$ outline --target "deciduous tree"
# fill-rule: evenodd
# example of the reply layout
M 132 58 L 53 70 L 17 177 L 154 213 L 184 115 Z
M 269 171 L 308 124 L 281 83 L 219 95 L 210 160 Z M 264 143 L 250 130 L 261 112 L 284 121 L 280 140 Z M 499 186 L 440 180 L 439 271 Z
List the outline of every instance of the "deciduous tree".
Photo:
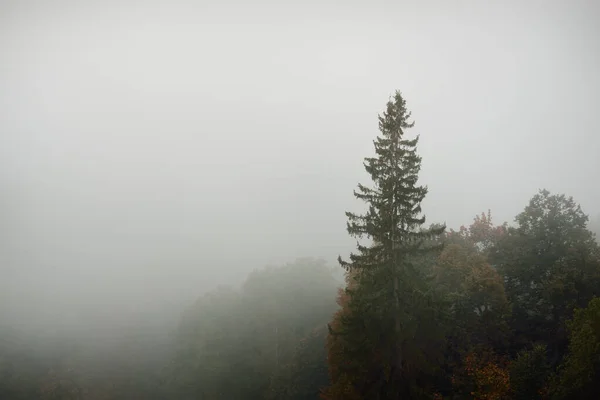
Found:
M 515 349 L 523 348 L 530 343 L 539 342 L 548 344 L 554 366 L 560 359 L 566 347 L 565 319 L 570 318 L 575 307 L 584 307 L 590 299 L 600 291 L 600 279 L 599 248 L 587 226 L 588 217 L 573 199 L 564 195 L 553 195 L 546 190 L 542 190 L 530 200 L 525 210 L 516 217 L 517 226 L 508 230 L 491 252 L 490 259 L 504 278 L 506 291 L 513 308 L 512 326 L 516 334 Z

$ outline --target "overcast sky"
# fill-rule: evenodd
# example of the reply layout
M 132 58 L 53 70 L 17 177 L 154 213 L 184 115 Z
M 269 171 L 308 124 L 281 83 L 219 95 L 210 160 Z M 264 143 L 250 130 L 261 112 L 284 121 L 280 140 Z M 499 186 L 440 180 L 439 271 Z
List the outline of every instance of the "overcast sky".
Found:
M 241 280 L 250 269 L 303 256 L 325 257 L 330 262 L 352 250 L 353 240 L 346 236 L 344 210 L 358 207 L 351 193 L 359 181 L 367 183 L 361 159 L 372 154 L 372 141 L 377 133 L 377 116 L 394 90 L 401 89 L 417 123 L 410 134 L 421 134 L 420 153 L 423 157 L 421 180 L 431 189 L 423 207 L 429 222 L 447 222 L 452 228 L 470 222 L 475 214 L 490 209 L 498 222 L 512 219 L 540 187 L 574 196 L 589 214 L 600 213 L 599 162 L 600 49 L 599 4 L 593 1 L 348 1 L 337 4 L 324 2 L 162 1 L 0 1 L 0 187 L 2 303 L 13 312 L 26 312 L 22 300 L 39 311 L 51 304 L 81 302 L 128 304 L 193 296 L 218 282 Z

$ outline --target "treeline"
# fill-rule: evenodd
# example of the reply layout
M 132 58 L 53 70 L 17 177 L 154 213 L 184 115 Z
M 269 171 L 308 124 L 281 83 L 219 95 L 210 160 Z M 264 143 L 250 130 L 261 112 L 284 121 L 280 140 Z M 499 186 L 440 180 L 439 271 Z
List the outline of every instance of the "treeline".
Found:
M 593 399 L 600 394 L 595 382 L 600 372 L 600 300 L 593 297 L 600 286 L 599 247 L 585 224 L 586 217 L 571 198 L 540 191 L 517 217 L 515 226 L 495 225 L 489 212 L 477 215 L 471 225 L 444 233 L 435 242 L 444 246 L 436 255 L 419 256 L 415 265 L 422 275 L 421 291 L 410 296 L 427 298 L 404 312 L 414 319 L 414 327 L 406 340 L 401 380 L 393 383 L 389 362 L 392 325 L 377 320 L 385 318 L 384 310 L 373 311 L 366 300 L 358 315 L 350 298 L 360 281 L 352 270 L 346 275 L 347 283 L 343 289 L 325 264 L 312 260 L 305 260 L 283 267 L 254 272 L 239 291 L 223 288 L 206 295 L 187 311 L 182 321 L 177 342 L 179 348 L 168 373 L 169 398 L 196 399 L 385 399 L 379 393 L 388 385 L 398 385 L 398 391 L 404 390 L 404 398 L 459 399 Z M 362 321 L 358 328 L 351 325 L 358 320 Z
M 379 324 L 375 321 L 351 332 L 353 321 L 374 317 L 357 314 L 364 311 L 352 303 L 352 290 L 343 290 L 339 297 L 341 308 L 335 315 L 327 342 L 331 383 L 323 390 L 322 399 L 341 399 L 392 398 L 378 395 L 390 385 L 399 384 L 405 398 L 468 399 L 594 399 L 600 396 L 596 380 L 600 375 L 600 299 L 595 298 L 600 288 L 600 252 L 591 232 L 586 227 L 586 217 L 571 198 L 540 191 L 516 219 L 517 226 L 493 225 L 490 213 L 478 215 L 470 226 L 445 233 L 439 240 L 444 246 L 434 262 L 421 264 L 421 278 L 429 288 L 412 294 L 410 300 L 418 296 L 424 305 L 406 311 L 408 323 L 415 321 L 403 352 L 403 375 L 393 384 L 391 374 L 391 339 L 386 338 L 391 329 L 377 332 Z M 348 273 L 348 288 L 359 284 L 354 272 Z M 360 339 L 369 344 L 360 347 Z M 352 366 L 355 359 L 362 361 Z
M 349 234 L 359 239 L 358 249 L 333 270 L 321 260 L 303 259 L 287 265 L 254 271 L 239 288 L 221 287 L 203 296 L 185 311 L 173 336 L 150 336 L 136 330 L 126 339 L 102 345 L 66 340 L 51 344 L 6 331 L 0 334 L 0 398 L 21 399 L 285 399 L 296 400 L 475 399 L 479 400 L 600 399 L 600 300 L 600 247 L 591 229 L 600 229 L 600 217 L 591 227 L 587 216 L 573 198 L 540 189 L 511 223 L 495 224 L 489 211 L 475 216 L 473 222 L 454 231 L 438 224 L 426 224 L 420 205 L 428 190 L 417 183 L 422 158 L 417 154 L 418 137 L 406 137 L 413 124 L 403 96 L 397 91 L 379 118 L 380 135 L 374 140 L 375 154 L 363 163 L 373 182 L 359 185 L 354 195 L 368 205 L 364 214 L 347 213 Z
M 365 167 L 372 179 L 371 185 L 360 185 L 354 195 L 368 204 L 366 214 L 348 213 L 348 232 L 361 242 L 349 260 L 338 259 L 346 274 L 346 282 L 337 295 L 338 308 L 324 330 L 324 323 L 332 312 L 331 293 L 335 285 L 324 269 L 320 279 L 298 279 L 311 276 L 306 266 L 298 265 L 298 278 L 288 269 L 266 271 L 252 275 L 241 292 L 224 292 L 201 301 L 185 319 L 179 365 L 182 376 L 187 378 L 190 398 L 321 399 L 578 399 L 600 398 L 600 390 L 595 383 L 600 371 L 600 299 L 595 298 L 600 290 L 600 248 L 588 226 L 588 217 L 572 198 L 540 189 L 511 224 L 494 225 L 490 212 L 477 215 L 471 224 L 456 231 L 434 224 L 426 228 L 420 205 L 428 189 L 417 184 L 421 160 L 417 153 L 418 137 L 408 138 L 404 133 L 414 126 L 401 93 L 397 92 L 379 118 L 380 134 L 374 142 L 376 155 L 365 159 Z M 310 294 L 311 299 L 297 310 L 293 288 Z M 264 295 L 251 294 L 251 287 Z
M 594 298 L 600 290 L 600 248 L 587 224 L 589 218 L 572 198 L 540 190 L 515 219 L 515 226 L 494 226 L 489 213 L 478 216 L 471 226 L 448 232 L 440 225 L 425 226 L 420 204 L 427 194 L 427 187 L 417 185 L 422 158 L 416 153 L 419 137 L 409 138 L 405 134 L 414 124 L 401 93 L 397 91 L 379 118 L 380 135 L 374 140 L 375 156 L 365 159 L 365 168 L 372 178 L 371 185 L 360 185 L 354 195 L 368 206 L 365 214 L 347 213 L 349 235 L 370 239 L 370 243 L 360 244 L 348 261 L 338 260 L 348 272 L 346 289 L 339 296 L 341 307 L 330 325 L 327 341 L 330 384 L 321 391 L 322 399 L 574 399 L 600 399 L 600 387 L 595 383 L 600 373 L 600 299 Z
M 179 325 L 162 331 L 146 327 L 140 322 L 133 321 L 128 329 L 107 336 L 99 334 L 59 336 L 38 332 L 26 335 L 16 329 L 0 330 L 0 399 L 22 400 L 37 399 L 59 400 L 76 399 L 108 400 L 117 399 L 256 399 L 317 398 L 321 388 L 328 384 L 325 342 L 328 322 L 337 308 L 336 299 L 337 290 L 343 286 L 343 275 L 321 260 L 302 259 L 284 266 L 266 268 L 252 272 L 239 288 L 221 287 L 206 294 L 182 313 Z

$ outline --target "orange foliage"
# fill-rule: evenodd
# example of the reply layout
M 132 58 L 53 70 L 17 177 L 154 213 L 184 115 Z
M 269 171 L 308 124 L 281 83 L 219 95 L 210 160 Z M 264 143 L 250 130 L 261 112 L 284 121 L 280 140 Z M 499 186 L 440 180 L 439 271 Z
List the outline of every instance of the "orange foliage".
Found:
M 451 242 L 462 241 L 475 246 L 480 252 L 485 253 L 506 233 L 506 224 L 498 226 L 494 226 L 492 222 L 491 212 L 489 210 L 487 214 L 476 215 L 473 222 L 469 227 L 461 226 L 458 231 L 451 230 L 445 235 Z
M 470 353 L 465 356 L 464 363 L 464 372 L 469 381 L 471 388 L 470 394 L 474 400 L 503 400 L 509 398 L 510 388 L 510 378 L 506 362 L 502 359 L 495 356 L 483 357 L 473 353 Z M 460 381 L 459 377 L 454 376 L 452 380 L 455 385 Z

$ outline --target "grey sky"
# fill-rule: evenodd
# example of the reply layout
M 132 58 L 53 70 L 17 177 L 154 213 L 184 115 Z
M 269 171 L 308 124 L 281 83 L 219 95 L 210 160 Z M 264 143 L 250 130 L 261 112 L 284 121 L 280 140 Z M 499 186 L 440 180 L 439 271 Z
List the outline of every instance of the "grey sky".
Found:
M 344 211 L 357 206 L 351 194 L 357 183 L 366 181 L 361 159 L 372 154 L 372 140 L 377 133 L 377 115 L 395 88 L 403 91 L 417 124 L 413 132 L 421 134 L 422 180 L 431 190 L 424 206 L 429 222 L 446 222 L 453 227 L 470 223 L 474 214 L 491 208 L 497 222 L 513 219 L 539 187 L 573 195 L 589 213 L 599 213 L 600 129 L 597 110 L 600 103 L 600 33 L 597 25 L 600 7 L 591 1 L 530 1 L 526 2 L 432 1 L 313 3 L 238 2 L 189 5 L 182 1 L 138 2 L 0 1 L 0 130 L 2 239 L 3 301 L 14 313 L 20 298 L 43 299 L 27 303 L 38 309 L 52 302 L 72 303 L 75 295 L 103 306 L 109 288 L 115 304 L 133 304 L 192 296 L 217 282 L 241 278 L 252 268 L 305 256 L 321 256 L 330 260 L 351 250 L 353 241 L 346 236 Z

